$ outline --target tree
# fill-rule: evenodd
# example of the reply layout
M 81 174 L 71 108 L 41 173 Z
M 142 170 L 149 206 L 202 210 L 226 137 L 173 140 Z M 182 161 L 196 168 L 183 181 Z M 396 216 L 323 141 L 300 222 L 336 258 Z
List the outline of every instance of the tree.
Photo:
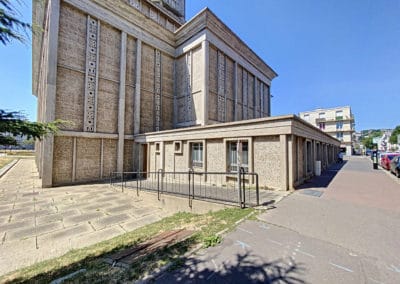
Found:
M 382 136 L 382 131 L 380 130 L 372 130 L 369 134 L 369 135 L 362 138 L 361 142 L 364 146 L 364 147 L 368 149 L 372 149 L 376 146 L 375 145 L 373 142 L 373 138 Z
M 7 45 L 9 43 L 14 39 L 24 43 L 29 31 L 31 31 L 31 25 L 22 21 L 18 19 L 19 14 L 15 7 L 10 0 L 0 0 L 0 41 L 3 45 Z
M 396 126 L 396 127 L 393 131 L 390 137 L 389 142 L 392 144 L 396 144 L 398 143 L 397 138 L 398 135 L 400 135 L 400 125 L 398 126 Z
M 66 124 L 66 122 L 62 120 L 55 120 L 54 122 L 46 123 L 36 122 L 32 122 L 28 121 L 25 117 L 18 112 L 7 112 L 0 109 L 0 145 L 18 145 L 15 137 L 20 136 L 25 136 L 29 139 L 41 139 L 45 136 L 51 133 L 56 133 L 61 125 Z

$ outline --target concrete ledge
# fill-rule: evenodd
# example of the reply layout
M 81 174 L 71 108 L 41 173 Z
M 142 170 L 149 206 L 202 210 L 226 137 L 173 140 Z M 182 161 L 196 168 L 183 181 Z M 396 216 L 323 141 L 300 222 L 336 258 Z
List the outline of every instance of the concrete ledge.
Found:
M 16 159 L 12 161 L 8 164 L 2 168 L 0 170 L 0 178 L 8 172 L 8 171 L 20 160 Z

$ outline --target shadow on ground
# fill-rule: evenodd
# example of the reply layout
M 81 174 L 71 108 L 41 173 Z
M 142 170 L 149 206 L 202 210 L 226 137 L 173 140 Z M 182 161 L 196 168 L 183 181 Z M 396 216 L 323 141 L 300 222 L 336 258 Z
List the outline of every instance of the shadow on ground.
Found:
M 269 262 L 265 261 L 258 256 L 247 253 L 241 254 L 237 254 L 232 262 L 228 260 L 218 266 L 214 260 L 209 261 L 204 261 L 196 259 L 190 259 L 184 260 L 184 267 L 172 272 L 169 272 L 156 279 L 155 283 L 245 283 L 278 283 L 297 284 L 306 283 L 302 278 L 305 270 L 301 264 L 296 264 L 293 259 L 281 259 Z
M 314 176 L 310 179 L 306 181 L 302 184 L 297 187 L 296 186 L 296 190 L 308 189 L 313 188 L 327 188 L 339 171 L 346 165 L 347 161 L 343 161 L 342 163 L 337 163 L 322 171 L 320 176 Z

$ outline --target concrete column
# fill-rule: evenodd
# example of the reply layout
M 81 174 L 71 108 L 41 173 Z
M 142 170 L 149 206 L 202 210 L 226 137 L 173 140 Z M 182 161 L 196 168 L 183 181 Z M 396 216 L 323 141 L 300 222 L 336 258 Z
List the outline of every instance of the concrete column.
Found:
M 208 106 L 209 86 L 209 42 L 205 39 L 202 43 L 202 48 L 204 56 L 203 61 L 203 72 L 204 76 L 203 85 L 203 121 L 202 125 L 207 125 L 208 123 Z
M 294 153 L 294 142 L 293 144 L 294 139 L 294 135 L 289 135 L 288 138 L 288 162 L 288 188 L 289 190 L 293 190 L 294 188 L 295 178 L 294 174 L 295 168 L 294 162 L 295 164 Z
M 288 190 L 289 186 L 288 185 L 288 175 L 289 171 L 288 158 L 288 139 L 286 135 L 281 133 L 280 138 L 280 149 L 281 173 L 281 185 L 283 190 Z
M 238 82 L 237 73 L 238 65 L 236 61 L 235 60 L 234 67 L 233 77 L 234 81 L 234 88 L 233 93 L 234 91 L 234 101 L 235 99 L 234 106 L 234 121 L 237 121 L 238 119 L 238 99 L 237 90 Z
M 101 141 L 101 145 L 100 162 L 100 177 L 102 180 L 104 173 L 104 140 L 102 137 Z
M 55 118 L 56 89 L 57 69 L 57 63 L 59 22 L 60 6 L 60 0 L 52 0 L 50 3 L 49 15 L 48 38 L 48 51 L 46 60 L 48 66 L 47 73 L 45 77 L 46 82 L 45 106 L 44 122 L 52 122 Z M 42 187 L 52 187 L 53 160 L 53 153 L 54 139 L 53 135 L 49 135 L 43 139 L 42 158 Z
M 118 141 L 117 164 L 117 172 L 123 172 L 124 148 L 124 133 L 125 123 L 124 125 L 125 119 L 125 92 L 126 70 L 126 49 L 127 35 L 124 31 L 121 34 L 120 63 L 120 74 L 119 97 L 118 121 Z
M 141 67 L 142 41 L 139 39 L 137 39 L 136 54 L 136 62 L 135 71 L 136 69 L 135 88 L 134 109 L 134 134 L 139 134 L 140 132 L 140 127 L 141 95 Z
M 75 136 L 73 139 L 73 155 L 72 160 L 73 158 L 72 163 L 72 182 L 75 182 L 76 178 L 76 163 L 77 147 L 77 139 Z

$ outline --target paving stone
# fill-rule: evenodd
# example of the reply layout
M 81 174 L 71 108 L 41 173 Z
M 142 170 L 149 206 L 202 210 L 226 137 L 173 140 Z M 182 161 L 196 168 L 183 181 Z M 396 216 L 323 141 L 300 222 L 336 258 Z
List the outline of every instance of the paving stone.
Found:
M 6 217 L 14 214 L 26 212 L 33 212 L 33 207 L 31 211 L 31 208 L 23 209 L 25 208 L 18 208 L 20 209 L 15 209 L 5 210 L 0 212 L 0 217 Z
M 143 216 L 149 215 L 154 213 L 159 212 L 159 209 L 158 209 L 154 207 L 146 207 L 148 208 L 143 208 L 135 209 L 133 210 L 133 214 L 138 217 Z
M 29 220 L 25 220 L 16 222 L 11 221 L 11 222 L 1 226 L 0 229 L 0 233 L 3 233 L 10 230 L 22 228 L 34 226 L 34 220 L 32 219 L 27 219 Z
M 108 197 L 97 198 L 93 200 L 92 201 L 96 203 L 103 202 L 115 202 L 119 200 L 120 198 L 116 196 L 106 196 Z
M 97 204 L 93 204 L 87 205 L 83 207 L 79 207 L 80 210 L 88 211 L 92 211 L 97 209 L 102 210 L 103 210 L 108 207 L 113 206 L 113 204 L 111 203 L 95 203 Z
M 8 241 L 9 240 L 22 239 L 27 237 L 36 236 L 63 228 L 63 226 L 62 222 L 53 222 L 55 223 L 50 223 L 44 224 L 34 227 L 27 228 L 20 230 L 11 231 L 7 232 L 7 236 L 6 240 Z
M 135 209 L 135 207 L 129 204 L 125 205 L 114 207 L 108 208 L 104 211 L 111 213 L 117 213 L 124 212 Z
M 93 231 L 92 227 L 88 224 L 84 223 L 86 224 L 82 224 L 70 227 L 46 234 L 38 237 L 38 243 L 39 247 L 44 245 L 47 242 L 56 242 L 65 241 L 65 239 L 69 239 L 75 236 L 78 236 L 84 234 L 84 233 L 93 232 Z
M 116 226 L 109 227 L 104 229 L 93 232 L 79 236 L 80 237 L 72 237 L 71 242 L 72 249 L 73 248 L 80 248 L 94 244 L 98 242 L 110 239 L 117 236 L 125 233 L 125 232 L 120 226 L 116 225 Z
M 2 211 L 6 211 L 14 209 L 13 208 L 13 203 L 9 203 L 11 204 L 1 205 L 0 206 L 0 212 Z
M 75 216 L 69 217 L 64 218 L 63 223 L 67 226 L 84 222 L 90 221 L 94 221 L 101 217 L 102 216 L 104 216 L 104 214 L 100 212 L 91 212 L 93 213 L 88 213 Z
M 132 219 L 132 217 L 126 214 L 120 214 L 118 215 L 114 215 L 100 218 L 100 219 L 94 222 L 92 222 L 92 225 L 97 229 L 95 230 L 101 229 L 108 226 L 117 224 Z
M 49 223 L 58 221 L 62 221 L 64 218 L 72 216 L 80 215 L 80 213 L 78 210 L 74 209 L 72 209 L 72 210 L 60 212 L 58 213 L 41 216 L 40 216 L 36 218 L 36 222 L 39 226 L 39 224 Z

